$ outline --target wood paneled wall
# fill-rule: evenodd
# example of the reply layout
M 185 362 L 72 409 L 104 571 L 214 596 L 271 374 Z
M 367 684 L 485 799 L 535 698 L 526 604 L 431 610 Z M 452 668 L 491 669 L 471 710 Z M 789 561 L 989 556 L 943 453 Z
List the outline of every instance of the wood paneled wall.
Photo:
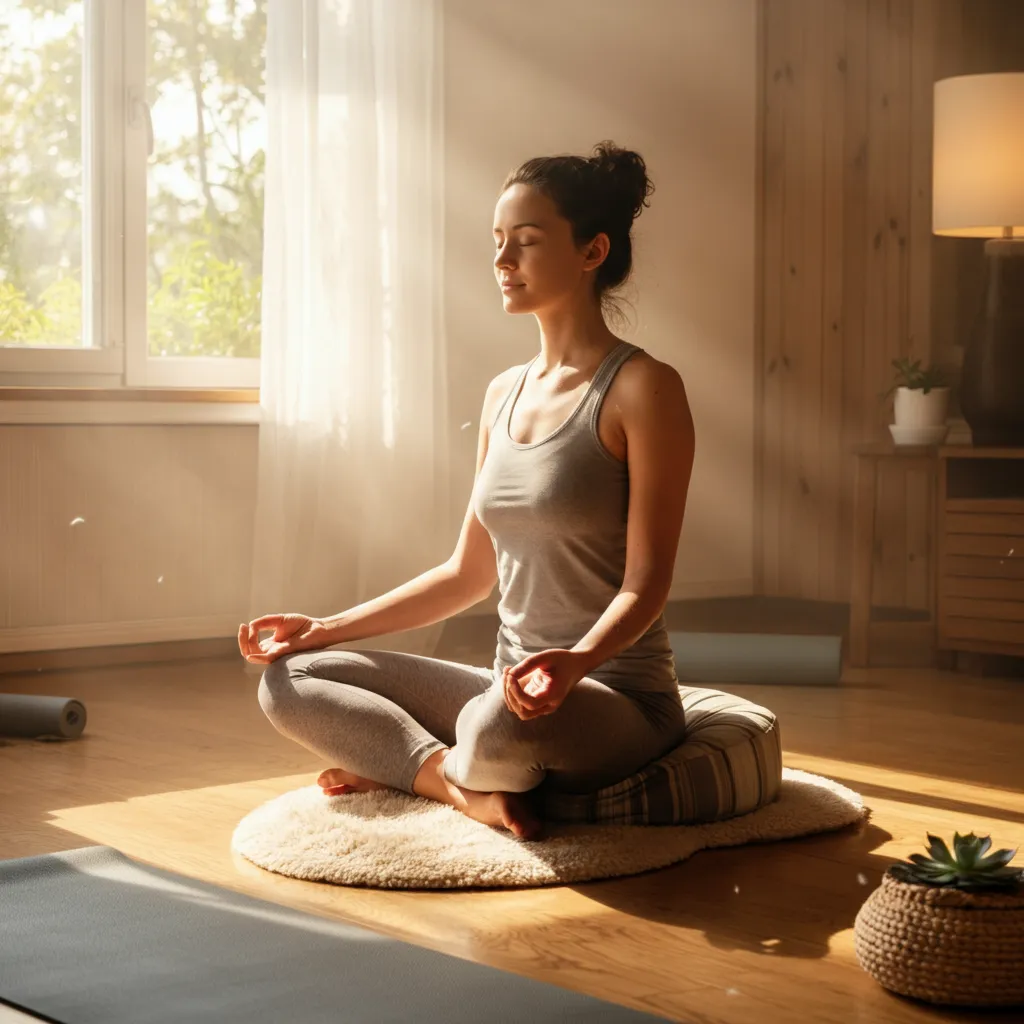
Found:
M 1024 69 L 1024 3 L 1014 0 L 762 0 L 760 10 L 760 108 L 757 455 L 755 575 L 758 593 L 832 601 L 849 600 L 853 444 L 887 438 L 892 404 L 879 399 L 892 380 L 891 359 L 903 355 L 937 360 L 956 378 L 963 343 L 980 298 L 984 269 L 980 241 L 931 236 L 932 84 L 948 75 Z M 885 465 L 880 480 L 874 604 L 924 609 L 931 544 L 930 502 L 924 474 Z

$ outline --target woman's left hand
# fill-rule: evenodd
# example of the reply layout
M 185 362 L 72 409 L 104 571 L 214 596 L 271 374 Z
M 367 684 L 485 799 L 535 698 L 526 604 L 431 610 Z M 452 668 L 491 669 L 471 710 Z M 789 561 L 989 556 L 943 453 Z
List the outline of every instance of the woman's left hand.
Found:
M 552 713 L 558 709 L 574 686 L 586 675 L 586 669 L 578 652 L 562 649 L 549 649 L 529 656 L 514 666 L 503 669 L 503 680 L 505 699 L 508 708 L 524 720 Z

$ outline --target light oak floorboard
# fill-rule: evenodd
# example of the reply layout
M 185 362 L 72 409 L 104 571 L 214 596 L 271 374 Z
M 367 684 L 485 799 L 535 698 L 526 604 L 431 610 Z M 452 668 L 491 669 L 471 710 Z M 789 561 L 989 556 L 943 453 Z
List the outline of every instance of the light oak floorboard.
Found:
M 852 929 L 857 910 L 891 862 L 923 848 L 927 830 L 951 837 L 954 831 L 991 834 L 996 846 L 1024 847 L 1024 699 L 1024 681 L 923 670 L 847 670 L 841 687 L 742 686 L 731 689 L 775 710 L 781 720 L 785 765 L 836 778 L 862 793 L 873 814 L 865 826 L 783 842 L 707 851 L 669 868 L 625 878 L 524 890 L 386 891 L 306 882 L 265 872 L 229 850 L 231 832 L 247 811 L 279 794 L 314 782 L 324 763 L 273 730 L 255 699 L 259 675 L 248 672 L 239 657 L 174 664 L 134 665 L 0 676 L 0 691 L 74 696 L 86 703 L 89 719 L 82 739 L 61 743 L 0 739 L 0 858 L 23 857 L 93 844 L 111 845 L 136 860 L 309 912 L 358 924 L 410 942 L 683 1021 L 737 1024 L 795 1021 L 824 1024 L 1020 1019 L 1020 1010 L 996 1014 L 940 1010 L 886 993 L 856 964 Z M 483 636 L 468 662 L 488 665 L 493 649 Z

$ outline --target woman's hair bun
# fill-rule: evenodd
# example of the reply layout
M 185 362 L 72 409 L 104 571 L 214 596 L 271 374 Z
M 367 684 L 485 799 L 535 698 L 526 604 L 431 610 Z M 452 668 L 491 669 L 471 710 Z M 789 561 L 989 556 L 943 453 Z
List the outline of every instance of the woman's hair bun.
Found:
M 653 193 L 655 187 L 648 176 L 645 162 L 639 153 L 618 146 L 609 139 L 594 146 L 594 154 L 588 159 L 609 195 L 615 197 L 615 207 L 624 205 L 631 211 L 630 224 L 647 204 L 647 197 Z
M 632 270 L 632 226 L 654 189 L 644 161 L 638 153 L 606 140 L 596 145 L 591 156 L 564 154 L 531 158 L 510 172 L 502 185 L 501 193 L 518 183 L 537 189 L 552 200 L 559 214 L 570 222 L 573 242 L 576 246 L 589 245 L 599 233 L 606 233 L 610 242 L 609 252 L 596 270 L 594 291 L 603 309 L 618 313 L 617 303 L 609 294 L 627 280 Z

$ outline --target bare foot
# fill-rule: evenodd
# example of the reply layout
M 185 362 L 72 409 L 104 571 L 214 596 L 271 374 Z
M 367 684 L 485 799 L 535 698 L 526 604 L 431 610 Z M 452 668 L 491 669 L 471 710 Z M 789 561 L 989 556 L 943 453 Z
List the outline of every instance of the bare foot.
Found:
M 413 783 L 413 792 L 417 795 L 450 805 L 472 819 L 491 826 L 504 827 L 524 839 L 538 838 L 542 831 L 542 823 L 535 810 L 534 793 L 484 792 L 461 788 L 448 780 L 443 771 L 444 760 L 452 752 L 448 747 L 435 752 L 423 763 Z
M 472 819 L 491 826 L 502 826 L 523 839 L 535 839 L 540 837 L 543 829 L 542 823 L 534 811 L 528 794 L 507 792 L 484 793 L 458 788 L 462 798 L 456 807 Z
M 376 782 L 337 768 L 325 769 L 318 778 L 318 784 L 322 787 L 324 795 L 331 796 L 354 792 L 367 792 L 390 788 L 384 784 Z
M 503 826 L 521 838 L 530 839 L 538 838 L 542 831 L 542 823 L 534 811 L 530 794 L 505 792 L 483 793 L 460 789 L 465 806 L 458 808 L 473 819 L 492 826 Z M 385 785 L 337 768 L 323 770 L 317 780 L 327 797 L 355 792 L 367 792 L 390 788 Z
M 530 840 L 541 838 L 543 833 L 543 823 L 534 810 L 533 799 L 529 793 L 498 792 L 493 794 L 498 806 L 502 824 L 521 838 Z

